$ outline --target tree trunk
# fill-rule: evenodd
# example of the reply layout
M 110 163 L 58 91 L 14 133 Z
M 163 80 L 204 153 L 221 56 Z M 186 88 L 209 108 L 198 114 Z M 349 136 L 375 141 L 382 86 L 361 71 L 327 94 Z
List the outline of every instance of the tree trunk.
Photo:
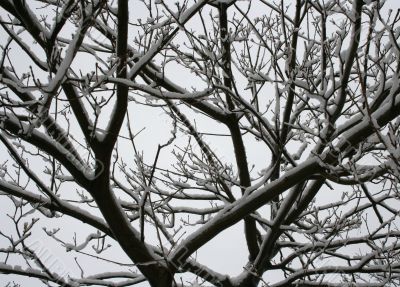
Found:
M 148 277 L 147 277 L 149 284 L 150 282 L 151 287 L 173 287 L 173 276 L 170 272 L 166 271 L 160 271 L 156 272 L 152 275 Z

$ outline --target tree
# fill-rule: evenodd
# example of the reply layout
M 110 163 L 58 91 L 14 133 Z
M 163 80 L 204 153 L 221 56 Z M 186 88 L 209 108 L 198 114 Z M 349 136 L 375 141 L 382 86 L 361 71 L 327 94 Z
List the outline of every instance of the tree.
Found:
M 399 200 L 400 156 L 400 9 L 391 9 L 397 2 L 354 0 L 239 1 L 229 0 L 166 1 L 46 0 L 2 0 L 0 24 L 2 30 L 0 77 L 1 88 L 0 133 L 1 146 L 0 181 L 2 217 L 8 215 L 1 227 L 0 272 L 38 279 L 47 286 L 130 286 L 146 282 L 144 286 L 339 286 L 400 286 Z M 240 274 L 223 274 L 196 259 L 195 253 L 230 226 L 242 225 L 245 248 L 249 255 Z M 81 276 L 66 276 L 55 271 L 37 247 L 38 239 L 45 236 L 46 244 L 57 244 L 81 271 Z M 99 271 L 102 265 L 111 266 L 95 274 L 87 274 L 84 262 L 89 258 Z M 112 256 L 122 251 L 130 262 Z M 233 254 L 225 260 L 236 260 Z

